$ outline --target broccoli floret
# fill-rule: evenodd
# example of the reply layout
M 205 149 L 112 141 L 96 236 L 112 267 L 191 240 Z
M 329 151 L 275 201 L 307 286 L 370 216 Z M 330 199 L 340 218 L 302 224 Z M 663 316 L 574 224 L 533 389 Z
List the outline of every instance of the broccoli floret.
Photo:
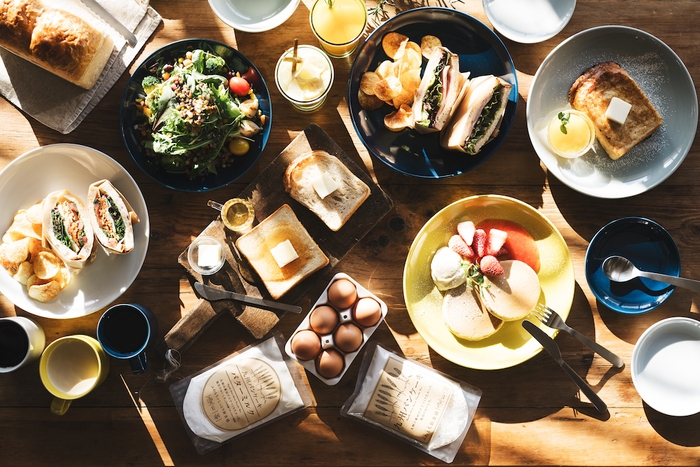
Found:
M 144 90 L 147 94 L 151 92 L 154 88 L 160 84 L 160 80 L 156 77 L 152 75 L 147 75 L 142 81 L 142 86 Z
M 219 74 L 223 73 L 224 69 L 226 66 L 224 59 L 218 56 L 213 55 L 209 55 L 206 59 L 205 64 L 205 73 L 210 74 Z

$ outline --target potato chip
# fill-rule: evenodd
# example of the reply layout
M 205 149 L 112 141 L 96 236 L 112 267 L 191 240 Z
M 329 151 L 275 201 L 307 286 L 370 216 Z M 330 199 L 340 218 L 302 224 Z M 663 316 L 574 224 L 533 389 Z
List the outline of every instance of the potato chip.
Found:
M 37 203 L 29 208 L 26 212 L 26 218 L 30 223 L 35 224 L 42 225 L 42 203 Z
M 422 55 L 422 51 L 420 45 L 415 42 L 409 40 L 406 44 L 406 50 L 412 50 L 418 54 L 420 56 Z
M 69 284 L 71 277 L 70 271 L 67 267 L 63 266 L 59 269 L 59 273 L 53 278 L 58 282 L 61 289 L 65 288 Z
M 435 48 L 442 46 L 441 40 L 438 37 L 430 35 L 424 35 L 421 40 L 420 49 L 423 56 L 427 59 L 429 58 Z
M 26 216 L 26 211 L 22 210 L 16 214 L 12 223 L 7 232 L 12 240 L 18 240 L 27 237 L 41 238 L 41 235 L 36 233 L 31 223 Z
M 54 278 L 59 272 L 62 263 L 61 260 L 52 253 L 48 251 L 42 251 L 34 258 L 33 263 L 34 271 L 37 277 L 42 280 L 46 280 Z
M 400 80 L 395 76 L 389 76 L 377 82 L 375 86 L 375 95 L 382 100 L 386 102 L 390 102 L 390 101 L 401 93 L 402 88 Z
M 44 247 L 42 241 L 34 238 L 30 238 L 28 246 L 28 250 L 30 258 L 35 258 L 40 252 L 45 251 L 51 251 Z
M 9 263 L 13 263 L 16 265 L 25 261 L 29 255 L 28 246 L 31 238 L 25 237 L 25 238 L 8 243 L 3 243 L 0 247 L 0 263 L 4 264 Z
M 52 281 L 45 283 L 38 284 L 34 284 L 28 287 L 28 295 L 32 298 L 38 301 L 43 302 L 48 302 L 56 298 L 61 289 L 60 284 L 56 281 L 52 280 Z
M 404 87 L 399 95 L 392 99 L 392 104 L 397 110 L 403 105 L 411 106 L 414 100 L 415 94 L 413 91 L 409 90 Z
M 407 49 L 401 59 L 398 63 L 399 68 L 398 72 L 399 78 L 402 73 L 408 70 L 416 70 L 420 73 L 421 66 L 422 62 L 422 58 L 419 52 L 411 49 Z
M 375 110 L 380 108 L 386 103 L 374 95 L 370 95 L 365 93 L 360 89 L 358 92 L 358 100 L 361 107 L 366 110 Z
M 387 129 L 394 132 L 400 131 L 413 125 L 413 116 L 411 107 L 403 104 L 400 108 L 388 114 L 384 117 L 384 124 Z
M 382 39 L 382 47 L 387 56 L 393 59 L 396 53 L 403 42 L 408 41 L 408 37 L 402 34 L 395 32 L 388 32 Z
M 360 83 L 360 90 L 368 95 L 374 95 L 374 87 L 377 82 L 381 79 L 379 75 L 374 72 L 368 71 L 363 74 Z
M 419 87 L 421 82 L 420 69 L 411 69 L 403 72 L 400 77 L 400 81 L 404 90 L 413 94 L 415 94 L 415 92 Z
M 387 60 L 380 63 L 377 68 L 375 72 L 381 80 L 390 76 L 397 76 L 395 69 L 395 65 L 393 61 Z
M 13 276 L 13 278 L 23 285 L 26 285 L 28 280 L 33 274 L 33 266 L 29 261 L 25 261 L 18 266 L 17 270 Z

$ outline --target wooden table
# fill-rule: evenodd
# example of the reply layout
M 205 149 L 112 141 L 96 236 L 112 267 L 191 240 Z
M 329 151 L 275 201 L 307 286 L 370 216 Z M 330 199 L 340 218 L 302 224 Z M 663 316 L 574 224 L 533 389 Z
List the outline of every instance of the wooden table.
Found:
M 697 465 L 700 454 L 700 415 L 679 418 L 662 415 L 645 405 L 633 387 L 629 366 L 633 347 L 643 330 L 664 317 L 697 315 L 696 294 L 679 288 L 659 309 L 641 316 L 622 316 L 598 305 L 584 277 L 584 256 L 589 241 L 601 226 L 614 219 L 636 214 L 654 219 L 668 229 L 681 250 L 683 276 L 700 278 L 700 260 L 698 256 L 700 151 L 693 146 L 682 167 L 657 188 L 633 198 L 618 200 L 595 199 L 574 191 L 548 175 L 531 146 L 526 127 L 526 105 L 531 78 L 546 55 L 565 38 L 590 27 L 615 24 L 640 28 L 660 38 L 679 55 L 696 81 L 700 78 L 700 34 L 697 27 L 698 2 L 690 0 L 666 1 L 579 0 L 572 21 L 554 38 L 531 46 L 504 40 L 518 69 L 520 100 L 513 128 L 496 155 L 470 173 L 443 180 L 420 180 L 400 175 L 370 157 L 357 138 L 347 116 L 346 80 L 353 59 L 335 60 L 336 80 L 327 103 L 317 114 L 299 114 L 284 102 L 273 83 L 273 68 L 280 53 L 298 37 L 301 43 L 315 43 L 308 22 L 310 0 L 304 0 L 286 24 L 270 32 L 257 34 L 235 32 L 219 21 L 204 1 L 152 0 L 151 4 L 165 19 L 136 62 L 161 46 L 180 38 L 203 37 L 231 43 L 255 62 L 269 83 L 275 112 L 271 138 L 258 164 L 241 181 L 211 193 L 191 194 L 169 190 L 151 181 L 131 160 L 120 137 L 118 107 L 128 76 L 126 72 L 77 130 L 65 136 L 48 129 L 0 99 L 0 169 L 28 150 L 47 144 L 66 142 L 88 145 L 112 156 L 134 176 L 146 198 L 151 220 L 151 243 L 142 271 L 120 300 L 140 303 L 155 311 L 164 335 L 197 300 L 177 257 L 217 214 L 205 205 L 209 197 L 224 200 L 237 194 L 310 123 L 318 123 L 358 164 L 362 164 L 394 201 L 394 209 L 336 266 L 383 299 L 391 311 L 372 339 L 484 390 L 475 419 L 454 465 Z M 546 353 L 510 369 L 480 372 L 454 365 L 429 348 L 414 328 L 406 310 L 402 290 L 402 272 L 408 248 L 419 229 L 440 208 L 465 196 L 492 193 L 510 196 L 530 204 L 552 221 L 564 236 L 573 257 L 576 279 L 575 297 L 568 323 L 619 354 L 628 365 L 619 371 L 569 337 L 556 338 L 566 359 L 609 405 L 609 414 L 600 416 Z M 51 465 L 391 465 L 442 464 L 437 460 L 398 441 L 341 416 L 338 410 L 354 389 L 359 365 L 355 363 L 338 386 L 328 387 L 311 375 L 308 379 L 317 404 L 204 455 L 197 455 L 185 432 L 167 387 L 175 380 L 156 384 L 153 374 L 131 375 L 127 366 L 115 360 L 105 384 L 75 403 L 64 417 L 49 413 L 51 397 L 41 384 L 36 363 L 0 378 L 0 465 L 30 466 Z M 177 377 L 185 377 L 256 341 L 234 318 L 225 314 L 184 353 Z M 67 320 L 38 319 L 50 341 L 64 335 L 79 333 L 94 335 L 99 312 L 82 318 Z M 480 0 L 455 1 L 453 6 L 487 22 Z M 275 328 L 288 337 L 302 317 L 286 315 Z M 0 296 L 0 315 L 27 314 Z M 152 368 L 158 370 L 164 363 L 152 354 Z M 138 411 L 131 397 L 135 392 L 141 399 Z M 313 300 L 301 300 L 305 313 Z M 311 297 L 326 284 L 318 284 Z

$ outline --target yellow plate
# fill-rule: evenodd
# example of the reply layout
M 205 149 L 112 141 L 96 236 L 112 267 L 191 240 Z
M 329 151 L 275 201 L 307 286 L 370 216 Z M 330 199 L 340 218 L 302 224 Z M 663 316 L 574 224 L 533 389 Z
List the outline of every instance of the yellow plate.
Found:
M 506 323 L 498 332 L 486 339 L 472 342 L 458 338 L 452 334 L 444 323 L 441 313 L 442 295 L 434 285 L 430 272 L 430 262 L 437 249 L 447 244 L 449 238 L 455 233 L 458 222 L 470 220 L 476 224 L 485 219 L 504 219 L 518 223 L 532 235 L 539 249 L 541 266 L 538 275 L 542 290 L 540 301 L 557 311 L 564 320 L 568 317 L 573 299 L 575 284 L 573 265 L 569 249 L 560 233 L 552 223 L 532 207 L 516 199 L 497 195 L 482 195 L 462 199 L 447 206 L 432 217 L 418 233 L 409 251 L 404 271 L 404 295 L 409 315 L 416 329 L 431 348 L 445 358 L 459 365 L 474 369 L 492 370 L 506 368 L 522 363 L 542 351 L 542 346 L 523 329 L 520 320 Z M 547 328 L 548 334 L 555 335 L 555 331 Z

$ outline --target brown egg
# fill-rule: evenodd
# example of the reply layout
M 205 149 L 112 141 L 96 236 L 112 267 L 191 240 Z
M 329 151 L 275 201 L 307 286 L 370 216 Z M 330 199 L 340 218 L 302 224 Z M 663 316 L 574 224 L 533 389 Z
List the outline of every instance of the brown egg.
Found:
M 358 300 L 353 308 L 353 319 L 359 324 L 364 327 L 371 327 L 378 323 L 381 317 L 381 308 L 379 303 L 374 299 L 370 297 L 363 297 Z
M 316 369 L 321 376 L 325 378 L 333 378 L 337 376 L 342 372 L 344 364 L 344 359 L 341 353 L 334 349 L 329 349 L 327 350 L 323 350 L 316 360 Z
M 344 323 L 334 332 L 334 340 L 335 346 L 345 353 L 353 352 L 359 348 L 363 341 L 363 335 L 361 329 L 356 325 L 352 323 Z
M 309 323 L 311 328 L 317 333 L 321 335 L 326 335 L 332 333 L 339 321 L 338 313 L 332 307 L 325 305 L 321 305 L 314 309 L 309 316 Z
M 357 291 L 355 285 L 349 280 L 342 278 L 333 282 L 328 289 L 328 300 L 336 309 L 340 310 L 348 308 L 357 300 Z
M 304 361 L 313 359 L 318 355 L 321 350 L 321 339 L 314 331 L 306 329 L 298 332 L 292 337 L 291 346 L 291 350 L 299 360 L 304 360 Z

